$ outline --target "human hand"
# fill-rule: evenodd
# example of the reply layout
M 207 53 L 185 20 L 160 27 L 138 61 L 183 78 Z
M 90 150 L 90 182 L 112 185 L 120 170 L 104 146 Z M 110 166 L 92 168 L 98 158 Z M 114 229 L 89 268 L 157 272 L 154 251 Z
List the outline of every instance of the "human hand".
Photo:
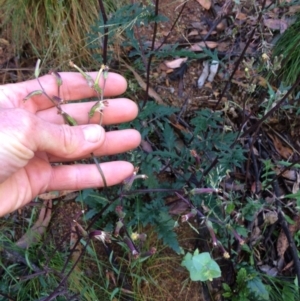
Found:
M 77 190 L 103 186 L 102 178 L 95 164 L 51 165 L 51 163 L 72 161 L 88 157 L 92 152 L 97 156 L 111 155 L 127 151 L 138 146 L 140 142 L 140 134 L 135 130 L 130 129 L 105 133 L 104 129 L 98 125 L 101 114 L 95 114 L 88 125 L 88 113 L 95 102 L 73 103 L 62 105 L 62 109 L 78 122 L 78 126 L 69 126 L 65 124 L 62 116 L 57 113 L 57 109 L 45 95 L 37 95 L 24 102 L 23 100 L 30 92 L 41 89 L 36 79 L 25 82 L 0 86 L 0 160 L 1 164 L 0 173 L 0 217 L 25 205 L 38 195 L 46 191 L 59 190 Z M 60 91 L 60 97 L 65 100 L 78 100 L 95 96 L 94 90 L 88 87 L 84 78 L 79 73 L 69 72 L 59 73 L 63 81 Z M 103 114 L 103 124 L 107 125 L 130 121 L 137 116 L 138 109 L 135 103 L 127 98 L 111 99 Z M 100 164 L 108 186 L 119 183 L 133 173 L 133 166 L 129 162 L 117 161 Z M 113 73 L 109 73 L 105 86 L 104 96 L 108 97 L 119 95 L 125 91 L 127 87 L 125 79 L 120 75 Z M 49 96 L 57 95 L 57 86 L 55 78 L 49 74 L 38 79 Z M 91 71 L 90 75 L 95 79 L 97 74 Z M 102 79 L 99 86 L 103 85 Z

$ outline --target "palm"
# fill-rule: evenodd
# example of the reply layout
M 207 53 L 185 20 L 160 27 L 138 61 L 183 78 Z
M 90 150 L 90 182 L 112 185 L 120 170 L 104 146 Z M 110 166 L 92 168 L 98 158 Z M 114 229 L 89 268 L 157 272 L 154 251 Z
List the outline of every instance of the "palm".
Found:
M 102 186 L 101 177 L 95 165 L 74 165 L 52 164 L 70 161 L 89 156 L 90 152 L 94 151 L 95 155 L 110 155 L 126 151 L 135 147 L 139 144 L 140 138 L 139 134 L 133 130 L 117 131 L 106 133 L 98 144 L 96 149 L 91 149 L 90 145 L 77 145 L 72 141 L 67 141 L 66 145 L 72 144 L 72 150 L 63 145 L 52 145 L 51 137 L 63 135 L 62 141 L 69 129 L 68 125 L 61 126 L 64 122 L 62 116 L 57 113 L 57 109 L 53 106 L 52 102 L 43 95 L 35 96 L 24 103 L 23 98 L 31 92 L 40 88 L 37 81 L 33 80 L 23 83 L 3 86 L 0 101 L 0 120 L 1 130 L 0 135 L 6 143 L 0 153 L 1 162 L 5 162 L 0 175 L 0 215 L 20 207 L 28 202 L 37 195 L 45 191 L 69 189 L 82 189 L 88 187 Z M 137 115 L 137 106 L 128 99 L 121 98 L 109 100 L 109 106 L 105 109 L 103 124 L 114 124 L 129 121 Z M 94 96 L 93 90 L 88 87 L 84 79 L 77 73 L 62 73 L 63 84 L 61 88 L 61 97 L 65 100 L 78 100 Z M 115 184 L 131 174 L 134 166 L 126 162 L 110 162 L 102 164 L 102 168 L 109 186 Z M 88 123 L 88 113 L 94 102 L 86 102 L 84 103 L 72 103 L 62 106 L 64 110 L 77 121 L 80 126 Z M 115 74 L 110 74 L 105 87 L 105 96 L 113 96 L 123 93 L 126 88 L 126 82 L 119 76 Z M 57 88 L 54 77 L 48 75 L 39 79 L 48 95 L 52 96 L 57 94 Z M 90 123 L 99 123 L 99 115 L 95 114 Z M 82 135 L 82 130 L 78 128 L 78 135 Z M 91 75 L 95 78 L 96 73 Z M 119 172 L 115 174 L 116 168 Z M 75 126 L 72 130 L 77 130 Z

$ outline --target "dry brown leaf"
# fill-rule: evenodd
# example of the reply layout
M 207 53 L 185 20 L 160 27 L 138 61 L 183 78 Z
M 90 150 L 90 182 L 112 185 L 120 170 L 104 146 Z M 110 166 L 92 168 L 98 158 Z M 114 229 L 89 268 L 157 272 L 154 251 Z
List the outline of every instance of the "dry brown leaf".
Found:
M 264 25 L 270 29 L 275 30 L 280 30 L 281 35 L 288 27 L 288 25 L 286 21 L 281 19 L 264 19 Z
M 217 30 L 220 31 L 224 31 L 225 29 L 226 27 L 227 29 L 227 23 L 226 19 L 222 19 L 222 20 L 216 27 Z
M 293 15 L 299 12 L 300 12 L 300 5 L 293 5 L 289 7 L 289 14 Z
M 270 211 L 266 213 L 264 217 L 264 225 L 271 225 L 277 222 L 278 220 L 278 213 L 275 211 Z
M 277 152 L 284 158 L 286 159 L 290 158 L 293 154 L 292 148 L 284 146 L 277 136 L 274 136 L 269 133 L 268 132 L 269 137 L 273 140 L 274 147 L 275 147 Z
M 281 174 L 281 176 L 288 180 L 292 181 L 296 181 L 297 177 L 297 174 L 295 170 L 286 170 L 283 172 L 282 173 L 283 168 L 280 166 L 276 166 L 274 169 L 274 170 L 276 174 L 277 175 Z
M 7 39 L 0 38 L 0 44 L 6 45 L 6 46 L 10 45 L 9 41 L 5 40 Z
M 288 249 L 289 245 L 286 235 L 285 235 L 283 230 L 282 229 L 278 237 L 277 244 L 277 251 L 278 255 L 280 258 L 284 256 L 285 251 Z M 291 234 L 292 238 L 296 232 L 300 230 L 300 216 L 297 216 L 293 219 L 294 223 L 289 225 L 289 230 Z
M 220 42 L 218 45 L 218 51 L 223 52 L 224 52 L 228 51 L 230 47 L 230 43 L 226 42 Z
M 194 29 L 187 35 L 189 36 L 193 36 L 198 35 L 198 30 Z
M 193 51 L 201 51 L 204 49 L 202 48 L 207 48 L 207 47 L 211 49 L 216 48 L 218 45 L 218 43 L 213 41 L 206 41 L 205 43 L 203 42 L 197 43 L 190 46 L 192 47 L 188 48 Z
M 78 233 L 80 233 L 80 228 L 83 228 L 75 221 L 74 220 L 71 226 L 70 243 L 71 256 L 71 260 L 74 264 L 76 261 L 76 264 L 74 268 L 74 272 L 79 274 L 80 272 L 81 274 L 81 267 L 80 258 L 82 254 L 83 250 L 83 246 L 80 240 L 76 247 L 77 248 L 74 248 L 76 243 L 77 242 L 79 238 Z M 75 277 L 74 281 L 71 285 L 71 287 L 75 288 L 76 287 L 80 287 L 79 278 Z M 81 233 L 84 237 L 85 233 Z
M 191 26 L 195 28 L 199 29 L 203 30 L 202 29 L 204 25 L 204 23 L 200 22 L 193 22 L 192 21 Z
M 202 30 L 201 30 L 200 34 L 202 35 L 206 35 L 208 32 L 208 30 L 204 29 Z M 216 35 L 217 33 L 217 31 L 213 31 L 209 34 L 212 35 Z
M 167 69 L 166 72 L 166 74 L 170 74 L 171 73 L 175 71 L 172 69 Z
M 169 68 L 173 69 L 178 68 L 180 67 L 182 63 L 187 61 L 187 57 L 183 58 L 179 58 L 171 61 L 164 61 L 164 64 Z
M 259 193 L 261 190 L 262 189 L 262 185 L 260 181 L 254 181 L 251 186 L 251 192 L 254 193 Z
M 51 219 L 52 207 L 52 202 L 53 201 L 49 200 L 48 201 L 44 201 L 44 206 L 41 208 L 40 213 L 38 219 L 32 227 L 16 242 L 16 245 L 21 248 L 25 249 L 38 242 L 46 230 L 49 224 Z
M 249 84 L 246 84 L 238 80 L 233 79 L 232 82 L 233 83 L 239 86 L 245 88 L 243 89 L 248 89 L 249 88 Z
M 62 197 L 63 196 L 65 196 L 77 190 L 64 190 L 62 191 L 52 191 L 38 195 L 38 199 L 39 198 L 43 200 L 50 200 Z
M 183 126 L 177 122 L 173 123 L 174 122 L 171 122 L 172 126 L 173 126 L 177 129 L 183 132 L 188 133 L 189 131 Z
M 293 185 L 292 189 L 292 193 L 294 194 L 298 193 L 299 189 L 300 179 L 300 175 L 297 171 L 296 175 L 297 173 L 297 179 L 295 183 Z
M 243 21 L 247 19 L 247 14 L 239 12 L 238 14 L 237 12 L 236 19 Z
M 197 0 L 197 1 L 201 6 L 207 10 L 209 10 L 211 7 L 211 0 Z
M 138 83 L 145 92 L 146 90 L 146 84 L 144 81 L 136 71 L 123 60 L 122 61 L 123 65 L 132 72 L 134 76 Z M 150 97 L 154 98 L 157 103 L 160 104 L 164 105 L 164 103 L 162 99 L 155 90 L 150 87 L 149 88 L 148 93 Z
M 162 62 L 159 64 L 159 70 L 164 71 L 168 70 L 167 66 Z
M 180 215 L 187 211 L 189 209 L 189 205 L 184 202 L 180 200 L 176 202 L 172 202 L 169 206 L 169 214 L 174 215 Z
M 140 145 L 143 150 L 147 153 L 149 153 L 153 152 L 153 149 L 151 145 L 148 141 L 142 139 Z
M 206 82 L 204 86 L 205 88 L 212 89 L 212 83 L 210 82 Z
M 170 33 L 170 31 L 163 31 L 160 33 L 164 36 L 168 36 Z

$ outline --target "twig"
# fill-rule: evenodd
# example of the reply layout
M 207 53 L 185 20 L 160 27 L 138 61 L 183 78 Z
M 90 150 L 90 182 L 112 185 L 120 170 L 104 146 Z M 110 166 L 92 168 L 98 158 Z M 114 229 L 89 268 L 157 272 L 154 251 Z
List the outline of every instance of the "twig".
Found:
M 142 108 L 144 108 L 148 100 L 148 94 L 150 83 L 150 68 L 152 59 L 154 55 L 153 51 L 155 46 L 155 41 L 157 33 L 157 23 L 155 20 L 154 25 L 154 27 L 152 39 L 151 52 L 148 61 L 146 73 L 146 91 L 144 101 L 142 105 Z M 155 16 L 159 15 L 158 14 L 158 12 L 159 0 L 156 0 L 155 7 Z

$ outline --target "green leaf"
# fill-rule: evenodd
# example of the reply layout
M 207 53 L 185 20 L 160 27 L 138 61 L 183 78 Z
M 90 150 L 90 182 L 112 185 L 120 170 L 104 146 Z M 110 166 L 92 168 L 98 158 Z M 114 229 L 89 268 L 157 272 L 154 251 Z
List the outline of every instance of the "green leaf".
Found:
M 223 293 L 222 295 L 224 298 L 228 298 L 232 296 L 232 293 L 230 292 L 225 292 L 227 293 Z
M 282 299 L 285 300 L 294 301 L 295 299 L 295 292 L 293 288 L 292 289 L 290 285 L 284 285 L 282 291 Z
M 115 288 L 111 294 L 110 296 L 110 300 L 111 300 L 115 299 L 115 297 L 120 291 L 120 289 L 119 288 Z
M 300 191 L 294 194 L 289 194 L 284 196 L 284 198 L 300 198 Z
M 193 255 L 192 254 L 188 252 L 184 257 L 183 261 L 182 261 L 181 265 L 186 267 L 189 271 L 193 266 L 192 257 Z
M 158 217 L 157 220 L 157 224 L 155 228 L 158 234 L 158 238 L 162 238 L 163 239 L 163 243 L 167 245 L 171 248 L 177 253 L 179 254 L 181 251 L 178 241 L 176 233 L 174 232 L 174 228 L 175 222 L 169 214 L 169 213 L 165 212 L 161 211 L 163 212 L 160 212 Z
M 235 208 L 235 204 L 232 202 L 231 202 L 227 204 L 226 207 L 226 214 L 229 214 L 230 215 L 233 211 Z
M 247 282 L 247 286 L 250 292 L 251 292 L 256 296 L 263 300 L 269 301 L 269 293 L 266 288 L 264 284 L 262 282 L 260 278 L 256 277 Z
M 227 283 L 223 283 L 222 286 L 225 291 L 230 292 L 231 295 L 231 288 L 230 287 Z M 223 296 L 225 297 L 224 294 Z
M 298 170 L 300 168 L 300 164 L 294 164 L 290 162 L 282 161 L 277 161 L 276 164 L 278 164 L 288 167 L 292 165 L 293 165 L 293 168 L 297 168 Z
M 76 126 L 78 124 L 76 120 L 66 113 L 64 112 L 62 112 L 62 114 L 63 118 L 66 123 L 67 124 L 71 126 Z
M 99 210 L 95 208 L 94 208 L 90 210 L 87 212 L 86 212 L 84 216 L 85 220 L 89 220 L 99 212 Z
M 210 282 L 213 278 L 217 278 L 221 276 L 221 271 L 219 265 L 213 260 L 208 252 L 206 252 L 199 254 L 199 251 L 196 249 L 193 256 L 189 253 L 186 254 L 183 261 L 182 260 L 182 265 L 186 267 L 189 271 L 190 273 L 190 277 L 192 281 L 205 281 L 210 280 Z
M 22 100 L 25 101 L 29 99 L 33 96 L 38 95 L 40 95 L 44 93 L 43 90 L 36 90 L 31 92 Z
M 285 215 L 285 218 L 288 223 L 288 224 L 293 225 L 296 223 L 287 215 Z
M 174 151 L 176 138 L 173 130 L 168 123 L 165 123 L 164 128 L 163 134 L 164 138 L 164 140 L 163 145 L 166 146 L 169 151 Z
M 241 268 L 238 272 L 237 277 L 237 284 L 239 285 L 245 282 L 247 278 L 247 272 L 245 268 Z

